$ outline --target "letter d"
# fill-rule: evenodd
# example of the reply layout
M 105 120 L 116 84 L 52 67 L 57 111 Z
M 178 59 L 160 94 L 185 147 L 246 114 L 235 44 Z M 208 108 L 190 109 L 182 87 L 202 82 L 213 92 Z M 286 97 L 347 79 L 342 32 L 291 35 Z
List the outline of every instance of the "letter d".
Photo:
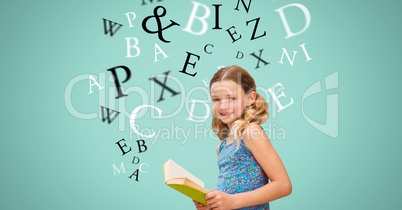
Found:
M 209 117 L 210 113 L 210 108 L 207 103 L 204 102 L 204 101 L 192 99 L 191 101 L 192 101 L 190 113 L 188 118 L 186 119 L 194 122 L 202 122 L 204 121 Z M 206 109 L 206 114 L 204 116 L 200 117 L 201 116 L 196 116 L 196 118 L 195 120 L 193 115 L 195 104 L 196 102 L 199 102 L 205 105 Z
M 279 14 L 280 16 L 286 31 L 287 35 L 285 38 L 286 39 L 300 34 L 304 32 L 309 26 L 311 21 L 311 17 L 309 12 L 307 8 L 304 5 L 296 3 L 294 3 L 282 7 L 276 10 Z M 292 7 L 292 6 L 297 7 L 303 11 L 305 17 L 305 21 L 306 21 L 303 29 L 300 31 L 296 33 L 294 33 L 291 31 L 288 23 L 284 13 L 283 11 L 285 8 Z

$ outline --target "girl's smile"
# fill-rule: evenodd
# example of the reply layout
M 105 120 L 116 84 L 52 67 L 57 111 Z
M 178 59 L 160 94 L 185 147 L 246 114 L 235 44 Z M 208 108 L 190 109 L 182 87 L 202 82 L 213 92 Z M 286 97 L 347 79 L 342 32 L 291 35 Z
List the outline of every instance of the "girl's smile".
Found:
M 222 112 L 224 113 L 220 112 L 219 111 L 220 119 L 223 120 L 229 118 L 230 118 L 233 113 L 233 112 L 228 113 L 230 112 Z

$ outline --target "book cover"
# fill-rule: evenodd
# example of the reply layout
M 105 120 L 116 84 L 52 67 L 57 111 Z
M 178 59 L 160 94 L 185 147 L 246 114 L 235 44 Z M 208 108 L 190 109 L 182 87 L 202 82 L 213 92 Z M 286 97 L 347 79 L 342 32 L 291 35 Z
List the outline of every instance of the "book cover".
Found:
M 197 201 L 205 205 L 207 205 L 205 198 L 207 191 L 204 187 L 204 183 L 192 174 L 179 165 L 177 163 L 170 159 L 163 166 L 163 171 L 165 180 L 165 184 L 169 186 L 187 196 L 192 199 Z

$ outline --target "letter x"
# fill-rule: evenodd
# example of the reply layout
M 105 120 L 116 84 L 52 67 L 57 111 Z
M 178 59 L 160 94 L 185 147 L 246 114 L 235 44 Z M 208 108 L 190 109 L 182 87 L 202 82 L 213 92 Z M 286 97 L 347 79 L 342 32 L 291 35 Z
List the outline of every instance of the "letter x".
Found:
M 161 82 L 157 79 L 156 80 L 156 76 L 149 78 L 149 80 L 151 80 L 162 86 L 161 94 L 159 100 L 156 102 L 159 102 L 163 100 L 164 100 L 163 95 L 165 89 L 166 89 L 173 94 L 171 95 L 174 96 L 180 93 L 181 92 L 175 92 L 174 90 L 167 86 L 166 85 L 167 78 L 170 71 L 168 71 L 164 73 L 165 75 L 164 81 L 163 83 Z
M 262 48 L 259 52 L 259 56 L 256 56 L 254 52 L 249 55 L 251 55 L 258 59 L 257 65 L 255 69 L 258 69 L 259 67 L 260 60 L 261 61 L 265 64 L 264 65 L 270 64 L 270 63 L 262 59 L 261 59 L 261 55 L 263 50 Z

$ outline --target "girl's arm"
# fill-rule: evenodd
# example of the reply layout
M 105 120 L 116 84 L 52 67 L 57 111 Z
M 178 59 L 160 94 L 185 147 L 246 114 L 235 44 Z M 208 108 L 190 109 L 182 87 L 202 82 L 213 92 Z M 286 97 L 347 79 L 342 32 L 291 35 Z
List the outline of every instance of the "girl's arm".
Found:
M 243 134 L 243 139 L 247 147 L 252 153 L 270 180 L 269 183 L 259 188 L 252 191 L 232 195 L 219 191 L 212 191 L 208 193 L 206 197 L 208 203 L 212 208 L 233 209 L 249 206 L 257 205 L 269 202 L 288 195 L 291 193 L 292 189 L 290 179 L 282 162 L 265 133 L 259 125 L 252 122 L 245 130 Z

